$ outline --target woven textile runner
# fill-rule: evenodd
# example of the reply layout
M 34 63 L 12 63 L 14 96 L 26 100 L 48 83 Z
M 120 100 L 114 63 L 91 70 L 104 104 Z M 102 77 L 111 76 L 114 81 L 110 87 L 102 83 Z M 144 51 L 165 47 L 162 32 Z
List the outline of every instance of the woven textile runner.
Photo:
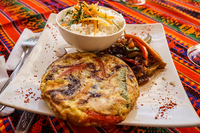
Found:
M 187 57 L 187 49 L 191 46 L 200 43 L 200 0 L 147 0 L 144 5 L 136 6 L 127 6 L 123 1 L 118 2 L 105 0 L 100 0 L 99 5 L 111 8 L 121 13 L 125 18 L 127 23 L 132 24 L 139 24 L 162 23 L 164 26 L 166 36 L 173 60 L 184 88 L 194 108 L 200 117 L 200 68 L 192 64 Z M 42 31 L 50 14 L 53 13 L 57 13 L 65 8 L 75 5 L 78 2 L 71 0 L 0 0 L 0 55 L 3 56 L 7 59 L 24 28 L 28 28 L 35 32 Z M 69 133 L 99 133 L 130 132 L 154 132 L 185 133 L 196 133 L 200 132 L 200 127 L 176 128 L 147 127 L 129 126 L 121 126 L 117 125 L 112 127 L 100 127 L 96 128 L 92 127 L 78 127 L 70 123 L 62 121 L 61 119 L 54 117 L 41 115 L 37 115 L 28 133 L 38 133 L 42 132 L 47 133 L 60 133 L 64 132 Z M 0 132 L 5 133 L 14 133 L 17 123 L 19 120 L 23 111 L 19 110 L 15 110 L 15 112 L 7 117 L 0 117 Z M 88 3 L 96 3 L 97 1 L 87 0 Z

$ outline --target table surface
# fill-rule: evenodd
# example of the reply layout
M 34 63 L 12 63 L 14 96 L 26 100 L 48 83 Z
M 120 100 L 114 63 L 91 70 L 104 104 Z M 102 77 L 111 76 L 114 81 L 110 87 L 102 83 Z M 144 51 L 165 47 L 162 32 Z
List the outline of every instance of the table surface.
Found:
M 197 114 L 200 115 L 200 68 L 191 63 L 187 56 L 187 49 L 193 45 L 200 43 L 200 0 L 147 0 L 144 5 L 134 6 L 127 5 L 122 1 L 116 1 L 100 0 L 99 5 L 111 8 L 122 14 L 125 18 L 128 24 L 143 24 L 162 23 L 164 27 L 166 37 L 173 61 L 176 68 L 182 84 L 187 94 L 187 95 Z M 0 0 L 0 56 L 3 55 L 7 59 L 24 28 L 30 29 L 34 32 L 41 32 L 43 29 L 51 13 L 57 13 L 63 9 L 77 4 L 77 2 L 72 0 L 52 0 L 54 1 L 46 0 Z M 94 133 L 99 132 L 143 132 L 183 132 L 200 132 L 200 126 L 196 127 L 173 128 L 155 127 L 124 126 L 117 125 L 110 127 L 78 127 L 70 123 L 62 121 L 60 118 L 42 115 L 37 114 L 31 127 L 30 128 L 29 133 L 34 132 L 43 132 L 48 133 L 59 132 L 57 133 L 66 132 L 84 132 L 88 133 L 90 132 Z M 22 110 L 15 110 L 14 113 L 6 117 L 0 117 L 0 132 L 5 133 L 13 133 L 20 118 L 23 112 Z M 95 3 L 98 1 L 92 0 L 87 0 L 87 3 Z M 9 74 L 12 73 L 8 71 Z

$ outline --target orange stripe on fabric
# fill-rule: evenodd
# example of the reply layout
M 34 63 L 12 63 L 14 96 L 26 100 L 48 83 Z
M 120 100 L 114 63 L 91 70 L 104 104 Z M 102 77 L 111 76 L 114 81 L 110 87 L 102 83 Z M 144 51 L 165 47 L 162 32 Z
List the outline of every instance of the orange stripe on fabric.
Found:
M 190 69 L 186 67 L 182 64 L 179 62 L 175 60 L 174 59 L 174 64 L 177 70 L 181 72 L 182 74 L 187 75 L 187 77 L 194 81 L 199 82 L 200 84 L 200 77 L 199 79 L 200 75 L 196 73 Z
M 197 73 L 200 73 L 200 69 L 196 69 L 195 67 L 196 67 L 194 64 L 190 65 L 190 62 L 184 62 L 184 58 L 183 60 L 178 61 L 185 65 L 186 68 L 187 66 L 189 70 L 190 69 Z M 177 55 L 172 52 L 171 56 L 173 57 L 171 58 L 178 60 L 179 57 L 174 55 Z M 200 83 L 199 82 L 199 84 L 200 84 Z
M 77 126 L 73 124 L 68 122 L 68 124 L 74 132 L 75 133 L 100 133 L 93 127 L 89 127 Z
M 12 23 L 10 23 L 2 26 L 4 30 L 4 31 L 7 35 L 8 37 L 9 35 L 9 40 L 10 38 L 12 42 L 15 43 L 16 43 L 20 35 L 13 26 Z
M 16 43 L 20 35 L 16 30 L 14 26 L 12 24 L 4 15 L 0 13 L 1 22 L 4 22 L 0 24 L 2 24 L 2 27 L 5 33 L 3 34 L 6 34 L 9 38 L 10 42 L 11 40 L 13 44 L 14 43 Z M 11 46 L 13 47 L 14 44 Z
M 157 22 L 144 16 L 145 15 L 139 14 L 140 13 L 133 11 L 135 10 L 130 9 L 123 5 L 113 1 L 107 1 L 109 4 L 110 2 L 110 4 L 115 6 L 115 8 L 118 8 L 122 11 L 128 14 L 129 15 L 137 18 L 137 17 L 142 19 L 139 19 L 146 23 L 157 23 Z
M 0 127 L 0 129 L 1 133 L 6 133 L 4 124 L 3 126 Z
M 30 6 L 32 8 L 36 10 L 40 13 L 46 12 L 51 10 L 48 9 L 48 8 L 42 5 L 39 6 L 37 5 L 41 3 L 35 4 L 37 3 L 29 0 L 20 0 Z
M 179 77 L 183 79 L 183 82 L 189 82 L 190 83 L 189 86 L 193 86 L 191 87 L 196 86 L 196 88 L 194 88 L 198 91 L 200 91 L 200 84 L 197 82 L 195 82 L 187 77 L 187 75 L 183 75 L 180 71 L 179 73 Z
M 36 1 L 29 1 L 36 4 L 33 5 L 37 5 L 37 9 L 39 9 L 44 11 L 45 12 L 51 12 L 51 10 L 45 6 L 40 3 Z M 35 9 L 35 6 L 31 6 L 34 7 Z M 36 10 L 38 11 L 40 10 Z
M 4 15 L 0 13 L 1 23 L 0 24 L 2 25 L 6 24 L 10 22 L 5 16 L 4 18 Z
M 192 6 L 188 4 L 186 4 L 182 2 L 175 0 L 171 1 L 173 0 L 168 0 L 171 2 L 176 3 L 189 9 L 194 10 L 198 12 L 199 12 L 200 8 L 199 8 L 196 6 Z
M 77 3 L 76 1 L 73 1 L 73 0 L 59 0 L 69 5 L 70 6 L 76 5 Z M 69 4 L 69 3 L 71 3 Z M 71 5 L 70 4 L 71 4 Z
M 175 129 L 182 133 L 199 133 L 200 131 L 198 128 L 194 127 L 189 127 L 191 128 L 177 128 Z
M 169 28 L 165 26 L 164 25 L 164 30 L 169 34 L 173 35 L 174 36 L 177 38 L 178 36 L 179 40 L 181 40 L 189 44 L 194 45 L 198 43 L 198 42 L 191 39 L 186 36 L 183 35 L 176 32 L 176 31 Z
M 148 23 L 158 23 L 152 19 L 150 19 L 136 12 L 135 12 L 127 7 L 120 4 L 116 2 L 106 1 L 109 3 L 118 8 L 122 11 L 130 15 L 131 16 L 139 18 L 141 20 L 143 20 L 147 22 Z M 165 32 L 179 38 L 179 40 L 181 40 L 189 44 L 193 45 L 197 44 L 197 41 L 194 41 L 186 36 L 180 34 L 174 30 L 171 29 L 165 26 L 164 27 Z
M 72 6 L 77 4 L 77 2 L 72 0 L 66 0 L 68 1 L 64 0 L 59 0 L 62 1 L 64 4 L 65 2 L 68 6 Z M 43 13 L 45 18 L 48 19 L 50 15 L 52 12 L 50 9 L 49 12 L 45 12 Z M 25 1 L 27 0 L 23 0 Z M 42 5 L 41 4 L 41 6 L 42 6 Z M 66 6 L 66 8 L 67 8 L 67 7 Z M 40 11 L 40 13 L 41 13 L 41 12 Z
M 175 17 L 183 19 L 184 21 L 188 21 L 188 20 L 194 24 L 200 27 L 200 21 L 188 15 L 183 13 L 184 12 L 180 13 L 182 11 L 176 11 L 175 7 L 174 9 L 171 9 L 167 7 L 161 6 L 157 4 L 149 2 L 147 2 L 145 3 L 149 5 L 153 7 L 151 8 L 155 8 L 164 11 L 162 12 L 167 12 L 173 16 L 175 16 Z

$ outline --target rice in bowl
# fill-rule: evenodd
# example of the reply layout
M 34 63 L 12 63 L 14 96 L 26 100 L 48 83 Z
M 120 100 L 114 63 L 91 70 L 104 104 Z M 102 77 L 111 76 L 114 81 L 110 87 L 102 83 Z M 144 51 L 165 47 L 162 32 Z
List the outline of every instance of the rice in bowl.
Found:
M 66 14 L 64 14 L 60 22 L 59 22 L 62 27 L 74 33 L 83 35 L 92 36 L 103 36 L 112 34 L 118 32 L 124 25 L 124 19 L 122 15 L 110 9 L 99 6 L 96 5 L 98 4 L 93 4 L 89 5 L 84 2 L 81 2 L 75 6 L 71 9 L 66 12 Z

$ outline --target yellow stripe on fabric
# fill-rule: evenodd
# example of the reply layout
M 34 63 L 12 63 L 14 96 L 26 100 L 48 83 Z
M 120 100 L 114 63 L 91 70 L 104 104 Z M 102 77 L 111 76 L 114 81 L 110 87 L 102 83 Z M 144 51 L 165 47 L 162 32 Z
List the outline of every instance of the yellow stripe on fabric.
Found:
M 3 30 L 0 30 L 0 34 L 2 35 L 3 39 L 5 39 L 6 42 L 10 44 L 9 45 L 13 48 L 14 46 L 14 42 L 11 42 L 8 38 L 4 33 Z
M 15 44 L 18 39 L 18 38 L 20 35 L 13 26 L 11 22 L 6 22 L 8 23 L 1 26 L 0 27 L 0 34 L 3 38 L 4 39 L 8 42 L 6 43 L 10 43 L 8 44 L 13 48 Z M 2 20 L 4 16 L 0 13 L 0 17 Z
M 189 84 L 192 88 L 194 86 L 197 88 L 195 89 L 199 91 L 200 89 L 200 84 L 199 83 L 194 81 L 190 79 L 185 75 L 181 72 L 179 70 L 178 73 L 179 77 L 183 79 L 183 82 L 187 82 L 191 83 Z
M 200 69 L 195 69 L 195 67 L 188 64 L 189 63 L 184 63 L 184 65 L 188 67 L 192 70 L 193 70 L 198 73 L 200 73 Z
M 5 126 L 3 124 L 0 128 L 0 131 L 3 133 L 3 130 L 5 133 Z M 0 123 L 3 123 L 2 120 Z

